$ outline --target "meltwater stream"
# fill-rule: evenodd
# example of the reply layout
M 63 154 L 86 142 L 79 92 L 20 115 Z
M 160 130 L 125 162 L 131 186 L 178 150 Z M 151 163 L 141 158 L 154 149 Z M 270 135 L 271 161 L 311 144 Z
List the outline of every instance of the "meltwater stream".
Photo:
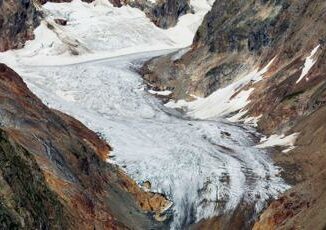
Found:
M 264 151 L 254 147 L 254 140 L 253 131 L 248 127 L 228 123 L 223 120 L 216 121 L 190 120 L 177 116 L 177 112 L 164 107 L 161 102 L 146 91 L 140 76 L 131 70 L 134 61 L 145 60 L 159 53 L 142 53 L 135 55 L 77 64 L 60 66 L 32 67 L 25 66 L 20 72 L 30 88 L 48 105 L 65 112 L 77 118 L 93 130 L 101 133 L 114 148 L 112 161 L 124 168 L 128 174 L 138 182 L 151 181 L 152 190 L 166 194 L 173 202 L 174 221 L 171 225 L 171 229 L 180 229 L 203 218 L 211 217 L 236 208 L 241 200 L 255 205 L 258 212 L 268 198 L 275 196 L 287 187 L 278 175 L 279 171 L 273 164 Z

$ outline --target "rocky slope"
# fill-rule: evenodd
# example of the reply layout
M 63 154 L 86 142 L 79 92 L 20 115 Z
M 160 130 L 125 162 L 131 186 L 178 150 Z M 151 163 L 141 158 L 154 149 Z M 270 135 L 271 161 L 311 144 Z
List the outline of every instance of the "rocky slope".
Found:
M 142 70 L 145 79 L 151 87 L 157 90 L 173 90 L 171 98 L 176 99 L 196 100 L 195 96 L 206 97 L 216 91 L 225 88 L 235 82 L 240 82 L 229 99 L 230 104 L 236 103 L 233 99 L 245 92 L 251 92 L 243 108 L 236 108 L 230 116 L 237 112 L 241 111 L 242 118 L 257 117 L 259 130 L 267 134 L 286 134 L 299 133 L 294 149 L 289 149 L 286 154 L 280 150 L 274 157 L 277 163 L 284 168 L 283 176 L 287 181 L 295 186 L 279 200 L 272 203 L 266 212 L 262 214 L 260 222 L 255 225 L 256 229 L 294 228 L 311 229 L 312 224 L 317 229 L 323 229 L 326 225 L 322 203 L 325 198 L 324 186 L 325 176 L 324 169 L 326 154 L 324 145 L 326 130 L 322 122 L 325 118 L 325 84 L 326 60 L 325 55 L 326 23 L 326 3 L 321 0 L 241 1 L 233 1 L 219 0 L 215 4 L 199 29 L 190 50 L 185 52 L 154 59 L 147 63 Z M 262 79 L 252 78 L 246 81 L 240 80 L 252 75 L 256 68 L 261 69 L 269 64 L 267 71 L 262 74 Z M 218 226 L 224 221 L 223 216 L 206 222 Z M 235 230 L 242 225 L 234 226 Z M 238 216 L 237 212 L 230 216 Z M 201 223 L 202 229 L 206 223 Z
M 262 214 L 259 221 L 255 224 L 254 229 L 289 229 L 293 228 L 308 229 L 325 229 L 326 223 L 325 201 L 326 199 L 326 172 L 325 168 L 326 160 L 326 128 L 325 124 L 326 114 L 326 107 L 322 106 L 309 115 L 300 120 L 291 131 L 300 133 L 296 143 L 298 146 L 288 154 L 277 154 L 276 161 L 285 168 L 284 177 L 296 185 L 282 196 L 276 201 L 272 202 L 268 209 Z
M 154 60 L 144 68 L 144 76 L 155 88 L 174 88 L 174 98 L 186 98 L 191 95 L 206 96 L 218 89 L 227 85 L 242 74 L 256 67 L 262 67 L 275 58 L 264 80 L 255 85 L 256 90 L 252 96 L 253 102 L 248 108 L 251 115 L 258 116 L 262 113 L 261 127 L 266 132 L 281 128 L 283 123 L 288 124 L 291 119 L 297 119 L 307 110 L 315 109 L 323 103 L 322 85 L 323 79 L 322 74 L 325 68 L 324 42 L 325 38 L 325 4 L 321 1 L 270 1 L 266 2 L 248 1 L 217 1 L 198 31 L 191 50 L 177 60 L 167 57 Z M 296 84 L 301 74 L 306 59 L 314 48 L 320 45 L 313 57 L 317 61 L 305 79 Z M 282 112 L 287 117 L 282 120 L 277 120 Z M 316 93 L 316 95 L 304 95 L 304 92 Z M 255 98 L 260 98 L 259 103 L 255 103 Z M 294 109 L 288 109 L 290 102 Z M 312 101 L 303 101 L 305 97 Z M 225 8 L 224 12 L 221 8 Z
M 0 64 L 0 73 L 1 149 L 0 154 L 1 174 L 0 179 L 1 187 L 0 191 L 1 209 L 0 226 L 29 229 L 43 229 L 63 227 L 69 229 L 79 227 L 86 229 L 129 228 L 129 229 L 160 228 L 164 225 L 154 220 L 155 213 L 159 217 L 160 213 L 168 204 L 164 197 L 158 194 L 144 192 L 137 185 L 115 166 L 105 163 L 111 148 L 95 134 L 76 120 L 62 113 L 48 108 L 30 92 L 25 84 L 17 74 L 5 65 Z
M 39 23 L 38 15 L 35 8 L 30 0 L 2 0 L 0 3 L 0 52 L 10 49 L 21 48 L 26 40 L 33 39 L 33 30 Z

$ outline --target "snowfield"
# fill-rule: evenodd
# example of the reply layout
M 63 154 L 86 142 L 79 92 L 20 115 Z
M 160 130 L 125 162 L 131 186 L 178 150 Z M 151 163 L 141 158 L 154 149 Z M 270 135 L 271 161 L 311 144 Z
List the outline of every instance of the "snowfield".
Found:
M 174 109 L 165 106 L 152 95 L 161 93 L 155 91 L 147 92 L 140 76 L 131 70 L 151 57 L 161 55 L 176 49 L 185 47 L 190 44 L 196 30 L 209 6 L 205 0 L 193 0 L 197 14 L 183 16 L 176 27 L 165 31 L 157 28 L 149 22 L 142 12 L 128 7 L 114 8 L 105 1 L 98 0 L 90 5 L 76 0 L 71 3 L 46 3 L 45 8 L 48 22 L 44 22 L 36 31 L 36 40 L 28 42 L 25 48 L 0 54 L 0 60 L 15 69 L 23 78 L 33 92 L 49 106 L 72 115 L 91 129 L 102 134 L 114 149 L 112 156 L 108 161 L 116 163 L 125 169 L 127 173 L 139 183 L 151 181 L 152 190 L 166 194 L 173 203 L 174 222 L 170 225 L 172 229 L 179 229 L 202 219 L 234 210 L 241 201 L 255 205 L 257 212 L 263 208 L 268 198 L 275 197 L 289 187 L 279 176 L 279 168 L 275 166 L 264 150 L 255 146 L 257 141 L 252 128 L 235 124 L 217 117 L 213 120 L 205 120 L 206 116 L 201 105 L 193 105 L 201 111 L 197 116 L 203 120 L 188 119 Z M 45 25 L 57 17 L 68 18 L 68 26 L 64 27 L 56 25 L 52 26 Z M 175 34 L 177 30 L 186 31 L 184 40 Z M 259 79 L 260 73 L 256 72 L 255 76 Z

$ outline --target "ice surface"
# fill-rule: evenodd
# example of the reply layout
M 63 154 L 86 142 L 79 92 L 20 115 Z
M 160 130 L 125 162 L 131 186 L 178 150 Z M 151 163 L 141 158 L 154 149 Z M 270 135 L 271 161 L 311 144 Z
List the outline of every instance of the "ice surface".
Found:
M 266 200 L 289 188 L 279 176 L 279 170 L 271 161 L 264 150 L 254 147 L 253 131 L 250 127 L 236 125 L 223 120 L 188 120 L 172 108 L 165 107 L 152 95 L 145 90 L 141 77 L 131 70 L 134 64 L 167 52 L 171 49 L 180 48 L 191 41 L 174 40 L 176 30 L 188 32 L 193 37 L 196 26 L 193 21 L 199 20 L 209 8 L 205 0 L 203 5 L 208 8 L 200 8 L 199 0 L 195 1 L 198 14 L 185 16 L 194 18 L 187 20 L 183 16 L 176 28 L 164 31 L 153 26 L 141 11 L 127 7 L 114 8 L 105 1 L 97 0 L 90 5 L 77 0 L 71 3 L 47 3 L 45 7 L 48 15 L 47 22 L 58 16 L 69 19 L 68 25 L 64 27 L 54 25 L 55 29 L 51 32 L 45 22 L 36 30 L 36 40 L 28 42 L 25 48 L 0 54 L 0 61 L 9 65 L 21 75 L 32 91 L 50 107 L 63 111 L 77 118 L 94 131 L 101 133 L 113 147 L 113 157 L 107 160 L 122 166 L 139 184 L 147 180 L 151 182 L 153 191 L 165 193 L 173 202 L 174 219 L 171 228 L 178 229 L 204 218 L 234 210 L 241 200 L 256 205 L 257 211 L 261 210 Z M 198 113 L 198 117 L 205 118 L 211 114 L 215 115 L 217 111 L 205 111 L 205 107 L 200 106 L 202 112 Z M 256 72 L 245 79 L 250 80 L 260 78 L 260 71 Z M 209 99 L 213 105 L 217 101 Z M 184 27 L 185 23 L 193 27 Z

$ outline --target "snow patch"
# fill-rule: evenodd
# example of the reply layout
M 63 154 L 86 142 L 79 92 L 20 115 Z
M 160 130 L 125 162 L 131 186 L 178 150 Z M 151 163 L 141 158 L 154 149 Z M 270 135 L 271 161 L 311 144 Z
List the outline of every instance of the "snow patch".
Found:
M 288 147 L 290 148 L 284 151 L 287 152 L 293 149 L 295 141 L 299 134 L 300 133 L 293 133 L 293 134 L 286 136 L 284 134 L 278 135 L 276 134 L 272 135 L 268 138 L 265 137 L 261 139 L 260 144 L 256 145 L 257 148 L 263 148 L 279 146 Z
M 318 44 L 311 52 L 309 56 L 305 59 L 304 68 L 303 66 L 302 72 L 299 78 L 296 82 L 297 85 L 306 75 L 307 75 L 310 70 L 314 65 L 316 63 L 317 59 L 314 59 L 314 57 L 320 46 L 320 44 Z
M 171 95 L 173 93 L 171 91 L 167 90 L 162 91 L 148 90 L 149 93 L 154 95 L 167 96 Z

